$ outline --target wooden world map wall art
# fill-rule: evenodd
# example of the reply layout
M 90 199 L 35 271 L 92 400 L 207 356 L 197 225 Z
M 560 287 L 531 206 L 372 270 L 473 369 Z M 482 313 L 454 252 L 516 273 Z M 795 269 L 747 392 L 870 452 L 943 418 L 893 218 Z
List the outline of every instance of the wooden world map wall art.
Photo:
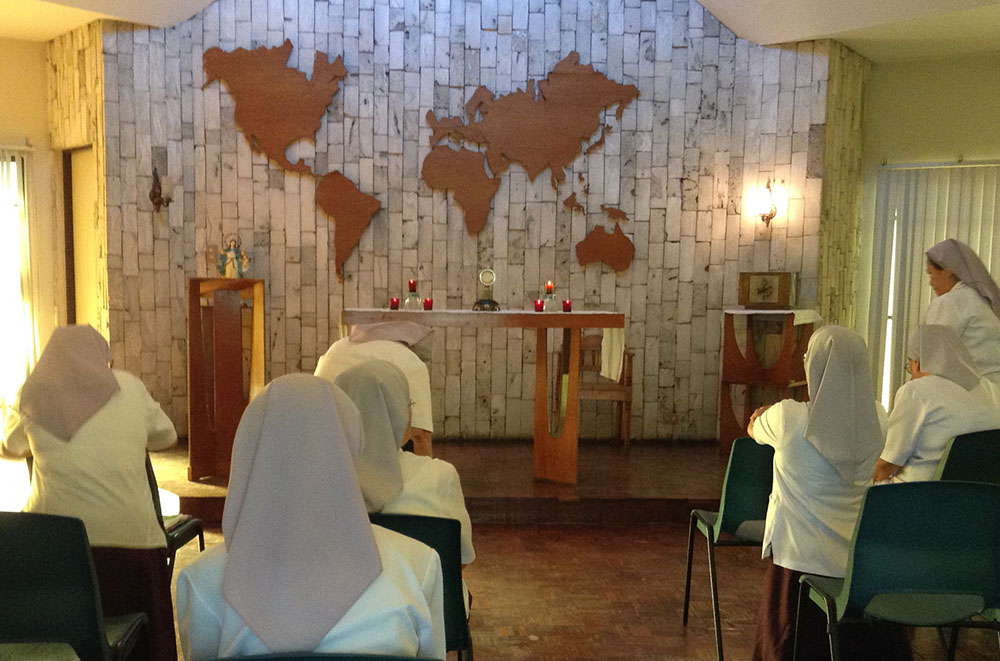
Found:
M 340 55 L 331 63 L 325 53 L 316 51 L 311 80 L 303 72 L 286 66 L 293 49 L 291 40 L 286 40 L 281 47 L 249 49 L 239 48 L 228 52 L 215 47 L 205 50 L 203 64 L 206 77 L 205 87 L 218 80 L 224 84 L 234 99 L 234 119 L 253 151 L 264 154 L 279 167 L 289 172 L 316 176 L 301 158 L 294 164 L 287 160 L 286 151 L 293 143 L 306 139 L 314 141 L 322 119 L 347 72 Z M 376 198 L 363 193 L 338 170 L 321 175 L 315 197 L 317 204 L 334 222 L 335 265 L 339 281 L 343 281 L 343 265 L 381 205 Z
M 616 105 L 616 117 L 620 121 L 625 107 L 639 96 L 637 87 L 612 81 L 589 65 L 579 65 L 579 53 L 571 52 L 540 82 L 529 80 L 525 88 L 498 98 L 486 87 L 480 86 L 465 105 L 466 117 L 449 117 L 438 120 L 433 110 L 428 112 L 426 119 L 432 130 L 431 143 L 432 149 L 423 162 L 421 176 L 431 189 L 453 191 L 455 201 L 464 210 L 467 233 L 474 236 L 483 228 L 492 200 L 499 186 L 499 177 L 514 163 L 521 164 L 532 181 L 544 170 L 549 169 L 553 189 L 565 181 L 565 169 L 580 157 L 600 147 L 612 128 L 601 125 L 601 111 Z M 624 211 L 602 205 L 602 209 L 616 224 L 612 234 L 597 226 L 576 249 L 581 265 L 600 260 L 619 271 L 629 268 L 635 248 L 616 223 L 628 219 Z M 573 192 L 562 204 L 572 212 L 585 211 Z M 485 153 L 462 148 L 465 143 L 485 148 Z M 440 143 L 446 139 L 460 148 L 455 149 Z
M 454 117 L 439 120 L 431 110 L 426 117 L 432 131 L 431 148 L 422 165 L 421 176 L 431 189 L 453 191 L 456 203 L 462 208 L 468 233 L 473 236 L 483 229 L 502 175 L 513 162 L 522 165 L 532 181 L 547 168 L 554 188 L 565 181 L 565 167 L 601 146 L 612 127 L 600 125 L 601 112 L 615 105 L 619 122 L 625 107 L 639 96 L 637 87 L 612 81 L 591 66 L 579 65 L 579 55 L 574 51 L 556 65 L 543 81 L 529 80 L 526 88 L 498 98 L 485 87 L 478 88 L 466 105 L 466 118 Z M 338 170 L 319 176 L 301 159 L 291 164 L 285 150 L 302 139 L 314 140 L 323 117 L 347 72 L 340 55 L 332 63 L 324 52 L 316 52 L 312 78 L 286 65 L 294 47 L 288 39 L 280 47 L 224 51 L 216 47 L 204 51 L 205 86 L 219 80 L 234 98 L 234 121 L 255 153 L 263 153 L 277 166 L 289 172 L 319 177 L 315 197 L 318 207 L 335 222 L 334 255 L 337 278 L 343 282 L 343 266 L 381 205 L 377 199 L 362 192 Z M 598 260 L 619 271 L 627 269 L 636 249 L 617 224 L 627 220 L 625 212 L 601 204 L 601 208 L 617 225 L 611 234 L 597 226 L 576 248 L 581 266 Z M 571 212 L 586 211 L 573 192 L 563 203 Z M 485 152 L 462 148 L 463 142 L 485 147 Z M 440 143 L 445 139 L 459 146 L 458 150 Z

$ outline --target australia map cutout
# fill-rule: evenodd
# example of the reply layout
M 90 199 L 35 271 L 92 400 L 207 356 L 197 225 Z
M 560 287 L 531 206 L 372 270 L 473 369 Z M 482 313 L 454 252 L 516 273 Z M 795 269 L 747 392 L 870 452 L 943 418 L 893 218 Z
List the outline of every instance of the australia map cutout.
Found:
M 227 52 L 215 47 L 205 50 L 203 64 L 206 77 L 205 86 L 217 81 L 222 82 L 234 98 L 234 121 L 255 153 L 262 153 L 283 170 L 307 175 L 314 174 L 302 158 L 291 164 L 285 150 L 300 140 L 314 140 L 325 112 L 348 73 L 340 56 L 330 62 L 325 52 L 316 52 L 311 80 L 303 72 L 286 66 L 293 48 L 290 40 L 286 40 L 281 47 L 249 49 L 239 48 Z M 317 187 L 316 200 L 318 205 L 334 222 L 335 265 L 338 279 L 343 281 L 343 265 L 381 205 L 377 199 L 363 193 L 338 170 L 322 175 Z
M 600 147 L 612 128 L 601 124 L 601 112 L 615 105 L 619 122 L 626 106 L 639 96 L 638 88 L 612 81 L 589 65 L 579 65 L 579 53 L 571 52 L 541 81 L 529 80 L 526 88 L 497 98 L 487 87 L 479 87 L 466 104 L 466 117 L 437 118 L 431 110 L 425 119 L 432 130 L 430 151 L 422 165 L 421 176 L 431 189 L 452 191 L 456 203 L 464 210 L 467 233 L 474 236 L 482 229 L 489 213 L 492 199 L 499 187 L 499 177 L 514 163 L 522 165 L 531 181 L 548 168 L 553 188 L 565 181 L 565 169 L 580 157 Z M 617 223 L 627 219 L 623 211 L 602 205 L 602 209 L 616 224 L 614 232 L 609 234 L 599 226 L 588 235 L 584 252 L 589 261 L 602 261 L 618 271 L 627 268 L 636 250 Z M 585 211 L 573 193 L 563 204 L 571 211 Z M 468 150 L 464 145 L 485 147 L 485 151 Z M 441 143 L 446 140 L 460 148 L 454 149 Z M 578 258 L 585 264 L 578 248 Z

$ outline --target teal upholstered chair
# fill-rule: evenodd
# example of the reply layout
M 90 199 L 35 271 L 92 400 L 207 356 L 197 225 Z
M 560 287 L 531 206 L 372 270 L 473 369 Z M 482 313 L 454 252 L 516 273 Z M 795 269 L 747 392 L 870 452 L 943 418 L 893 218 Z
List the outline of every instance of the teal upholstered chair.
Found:
M 936 478 L 940 480 L 977 482 L 1000 484 L 1000 430 L 989 430 L 956 436 L 949 444 L 937 468 Z
M 78 518 L 32 513 L 0 512 L 0 658 L 9 659 L 23 653 L 25 658 L 38 658 L 42 646 L 58 643 L 68 645 L 81 660 L 98 660 L 127 659 L 133 651 L 144 659 L 148 646 L 148 618 L 143 612 L 109 619 L 103 617 L 95 569 L 84 524 Z
M 723 660 L 723 646 L 716 576 L 715 548 L 721 546 L 761 546 L 769 496 L 771 491 L 773 470 L 773 447 L 757 444 L 752 438 L 742 437 L 733 442 L 723 484 L 718 513 L 694 509 L 690 515 L 683 610 L 683 625 L 687 624 L 689 608 L 692 559 L 695 531 L 701 532 L 707 538 L 709 571 L 712 597 L 718 660 Z
M 983 626 L 968 619 L 983 612 L 1000 594 L 1000 486 L 980 483 L 931 481 L 874 486 L 866 493 L 851 545 L 844 579 L 807 575 L 801 578 L 798 611 L 807 597 L 817 604 L 827 616 L 832 661 L 840 660 L 839 627 L 846 622 L 876 619 L 913 626 Z M 954 643 L 948 651 L 949 658 L 954 658 Z
M 989 430 L 959 435 L 949 443 L 937 469 L 936 480 L 982 482 L 1000 485 L 1000 430 Z M 993 607 L 982 615 L 987 622 L 1000 622 L 1000 595 L 998 595 Z M 943 630 L 939 630 L 941 634 L 942 645 L 946 650 L 957 645 L 958 628 L 952 628 L 950 641 L 946 641 Z M 998 631 L 998 644 L 1000 644 L 1000 631 Z
M 461 526 L 459 520 L 446 518 L 415 515 L 370 513 L 371 522 L 422 542 L 437 551 L 441 561 L 443 580 L 443 606 L 445 623 L 446 647 L 447 651 L 457 651 L 460 659 L 472 661 L 473 657 L 471 636 L 463 596 L 461 550 Z

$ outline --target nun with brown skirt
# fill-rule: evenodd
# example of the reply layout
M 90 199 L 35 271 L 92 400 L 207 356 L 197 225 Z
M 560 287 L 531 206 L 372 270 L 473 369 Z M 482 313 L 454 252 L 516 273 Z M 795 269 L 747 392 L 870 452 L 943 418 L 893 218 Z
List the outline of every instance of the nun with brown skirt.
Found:
M 469 564 L 475 559 L 470 520 L 457 470 L 448 462 L 401 450 L 409 423 L 410 399 L 407 379 L 402 371 L 391 363 L 372 359 L 344 369 L 332 381 L 349 396 L 360 412 L 363 432 L 362 448 L 356 459 L 356 471 L 366 507 L 370 513 L 404 514 L 450 518 L 460 521 L 462 564 Z
M 753 412 L 747 433 L 759 443 L 774 447 L 773 483 L 765 523 L 763 557 L 772 557 L 765 576 L 757 617 L 753 660 L 792 660 L 795 637 L 799 578 L 803 574 L 845 577 L 847 557 L 863 497 L 871 478 L 884 438 L 881 418 L 875 401 L 866 346 L 862 337 L 843 327 L 828 325 L 817 330 L 811 337 L 805 359 L 809 403 L 785 400 Z M 862 624 L 842 627 L 841 646 L 843 659 L 911 659 L 911 650 L 903 627 Z M 807 598 L 799 624 L 799 659 L 821 660 L 830 658 L 825 615 Z
M 1 450 L 5 458 L 33 457 L 32 490 L 24 511 L 77 517 L 83 520 L 92 549 L 104 615 L 111 616 L 140 611 L 148 614 L 151 632 L 150 645 L 153 659 L 176 660 L 176 647 L 165 536 L 155 512 L 145 470 L 146 451 L 172 447 L 177 437 L 172 423 L 136 376 L 109 367 L 111 356 L 107 341 L 91 326 L 57 327 L 7 416 Z
M 353 455 L 359 451 L 359 432 L 349 436 L 340 418 L 359 415 L 345 395 L 329 382 L 311 375 L 295 374 L 274 379 L 246 408 L 234 440 L 229 487 L 222 520 L 224 543 L 209 549 L 179 573 L 177 587 L 177 618 L 182 651 L 188 661 L 284 652 L 359 653 L 445 658 L 441 566 L 436 552 L 416 540 L 370 524 L 354 472 Z
M 945 239 L 926 251 L 929 283 L 936 295 L 928 307 L 923 320 L 924 324 L 949 326 L 955 330 L 971 354 L 977 374 L 1000 384 L 1000 290 L 983 263 L 969 246 L 954 239 Z

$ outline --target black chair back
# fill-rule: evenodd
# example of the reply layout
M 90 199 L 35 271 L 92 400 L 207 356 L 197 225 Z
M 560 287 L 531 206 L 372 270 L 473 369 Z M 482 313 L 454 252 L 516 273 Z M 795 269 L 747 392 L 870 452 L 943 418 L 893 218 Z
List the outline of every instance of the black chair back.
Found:
M 104 659 L 110 656 L 103 620 L 95 570 L 84 523 L 78 518 L 31 513 L 0 512 L 0 643 L 59 642 L 69 644 L 81 659 Z
M 471 639 L 463 597 L 461 551 L 461 526 L 458 520 L 445 518 L 413 515 L 377 513 L 369 515 L 372 523 L 397 532 L 422 542 L 437 551 L 441 561 L 443 577 L 443 603 L 447 651 L 471 649 Z
M 958 435 L 949 445 L 941 461 L 939 479 L 945 481 L 962 481 L 988 483 L 1000 485 L 1000 429 Z

